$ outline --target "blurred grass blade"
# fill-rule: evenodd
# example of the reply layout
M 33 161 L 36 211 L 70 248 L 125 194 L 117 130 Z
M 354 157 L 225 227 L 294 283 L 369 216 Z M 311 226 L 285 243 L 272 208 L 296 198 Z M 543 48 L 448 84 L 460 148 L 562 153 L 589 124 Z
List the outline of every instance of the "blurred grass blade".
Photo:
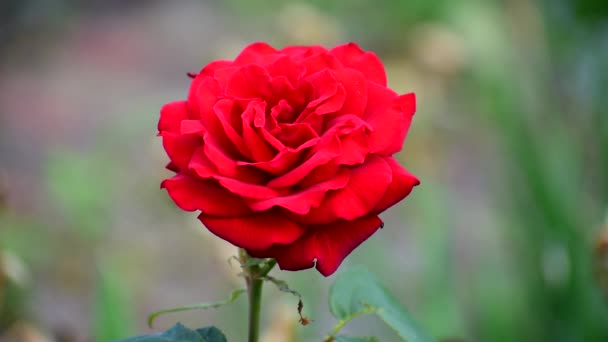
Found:
M 132 335 L 134 331 L 134 314 L 128 300 L 128 292 L 126 284 L 123 282 L 119 272 L 114 268 L 104 264 L 99 270 L 97 279 L 94 306 L 94 332 L 95 341 L 104 342 L 113 340 L 127 336 Z

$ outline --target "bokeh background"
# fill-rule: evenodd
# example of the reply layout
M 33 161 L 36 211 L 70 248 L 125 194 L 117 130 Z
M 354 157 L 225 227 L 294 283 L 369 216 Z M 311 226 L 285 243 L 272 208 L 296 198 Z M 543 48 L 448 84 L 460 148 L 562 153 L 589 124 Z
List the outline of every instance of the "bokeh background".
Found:
M 469 341 L 608 341 L 608 237 L 606 225 L 608 192 L 608 3 L 601 0 L 473 0 L 231 1 L 3 0 L 0 4 L 0 342 L 100 341 L 152 332 L 145 324 L 147 314 L 160 308 L 222 299 L 241 284 L 238 266 L 226 262 L 236 249 L 205 231 L 194 215 L 178 211 L 158 184 L 171 173 L 163 169 L 167 159 L 155 130 L 161 104 L 185 97 L 190 83 L 185 73 L 195 72 L 212 59 L 234 57 L 248 42 L 262 40 L 280 46 L 298 44 L 335 45 L 349 40 L 377 52 L 386 65 L 390 86 L 401 93 L 416 91 L 419 108 L 403 151 L 397 157 L 423 182 L 406 200 L 383 215 L 386 227 L 355 251 L 343 265 L 366 264 L 434 336 Z M 310 270 L 296 273 L 273 271 L 274 276 L 288 281 L 304 298 L 304 313 L 315 321 L 304 328 L 297 323 L 296 298 L 265 287 L 263 341 L 320 341 L 336 322 L 328 312 L 327 293 L 331 281 Z M 178 320 L 192 327 L 215 324 L 225 331 L 230 341 L 246 340 L 246 299 L 240 298 L 234 305 L 212 311 L 165 315 L 158 320 L 155 331 L 164 330 Z M 360 318 L 344 332 L 379 336 L 382 341 L 397 341 L 397 337 L 375 318 Z

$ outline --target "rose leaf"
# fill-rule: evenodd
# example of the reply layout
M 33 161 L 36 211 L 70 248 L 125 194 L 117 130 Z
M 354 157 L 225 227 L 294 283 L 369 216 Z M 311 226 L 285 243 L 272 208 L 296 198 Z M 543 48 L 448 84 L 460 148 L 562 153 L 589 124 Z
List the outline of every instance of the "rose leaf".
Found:
M 415 322 L 409 313 L 399 303 L 379 282 L 369 271 L 362 267 L 354 267 L 339 274 L 330 289 L 329 299 L 330 311 L 340 321 L 329 335 L 333 336 L 352 319 L 361 315 L 374 313 L 396 332 L 403 341 L 412 342 L 434 342 L 435 340 Z

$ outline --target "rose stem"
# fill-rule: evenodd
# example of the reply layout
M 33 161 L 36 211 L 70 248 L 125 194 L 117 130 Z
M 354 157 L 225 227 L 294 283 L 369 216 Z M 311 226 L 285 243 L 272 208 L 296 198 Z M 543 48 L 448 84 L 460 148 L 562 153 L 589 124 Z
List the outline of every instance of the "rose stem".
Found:
M 276 264 L 275 259 L 267 259 L 263 266 L 257 265 L 247 265 L 247 262 L 250 258 L 244 249 L 239 249 L 239 258 L 244 270 L 246 280 L 249 303 L 249 329 L 248 342 L 258 342 L 259 338 L 259 334 L 262 292 L 264 278 Z

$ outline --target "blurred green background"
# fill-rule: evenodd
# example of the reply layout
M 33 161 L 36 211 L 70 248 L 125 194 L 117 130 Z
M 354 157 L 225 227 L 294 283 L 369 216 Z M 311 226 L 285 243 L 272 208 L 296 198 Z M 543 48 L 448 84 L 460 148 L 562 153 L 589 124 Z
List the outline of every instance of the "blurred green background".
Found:
M 608 237 L 606 225 L 608 195 L 608 3 L 601 0 L 473 0 L 231 1 L 3 0 L 0 7 L 0 342 L 104 341 L 150 331 L 144 323 L 148 313 L 163 308 L 224 298 L 242 282 L 226 261 L 237 250 L 204 230 L 193 214 L 178 211 L 158 185 L 170 173 L 162 168 L 167 160 L 155 131 L 159 108 L 166 102 L 185 98 L 190 83 L 185 72 L 196 71 L 215 58 L 232 58 L 250 41 L 264 40 L 278 46 L 301 44 L 335 45 L 348 40 L 377 52 L 386 65 L 390 86 L 399 92 L 417 92 L 418 110 L 403 152 L 398 157 L 423 183 L 403 202 L 384 214 L 385 228 L 356 250 L 341 267 L 360 263 L 370 268 L 434 336 L 480 342 L 547 341 L 608 341 Z M 263 342 L 320 341 L 335 323 L 326 305 L 329 282 L 314 270 L 295 273 L 273 271 L 274 276 L 286 280 L 303 294 L 306 315 L 315 321 L 304 328 L 297 323 L 296 298 L 265 287 Z M 206 312 L 193 312 L 162 316 L 155 327 L 164 330 L 179 320 L 193 327 L 214 324 L 226 332 L 230 341 L 245 340 L 245 298 L 228 307 Z M 361 318 L 346 328 L 347 333 L 379 336 L 382 341 L 396 341 L 397 337 L 374 318 Z

